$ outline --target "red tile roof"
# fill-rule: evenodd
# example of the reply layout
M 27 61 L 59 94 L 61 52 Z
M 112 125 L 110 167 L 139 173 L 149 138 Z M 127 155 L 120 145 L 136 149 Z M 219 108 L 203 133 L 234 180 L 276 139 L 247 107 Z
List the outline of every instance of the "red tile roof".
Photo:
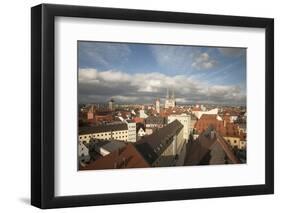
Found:
M 136 117 L 132 119 L 135 123 L 144 123 L 144 118 Z
M 200 135 L 204 130 L 206 130 L 211 124 L 217 132 L 221 135 L 225 137 L 241 137 L 238 126 L 237 124 L 231 123 L 227 120 L 218 120 L 216 115 L 203 114 L 200 119 L 196 122 L 194 127 Z
M 117 169 L 126 168 L 143 168 L 150 167 L 149 165 L 142 156 L 136 149 L 133 145 L 129 143 L 128 145 L 114 152 L 88 164 L 84 167 L 80 166 L 79 170 L 91 170 L 110 169 L 114 169 L 119 168 Z

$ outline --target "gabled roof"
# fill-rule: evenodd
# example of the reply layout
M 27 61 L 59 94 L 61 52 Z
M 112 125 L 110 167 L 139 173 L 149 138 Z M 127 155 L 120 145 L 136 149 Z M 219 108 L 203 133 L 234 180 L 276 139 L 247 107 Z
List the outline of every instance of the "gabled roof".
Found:
M 239 159 L 235 156 L 233 152 L 231 147 L 220 134 L 216 132 L 214 138 L 212 138 L 207 134 L 205 133 L 208 131 L 203 131 L 199 136 L 194 142 L 189 142 L 187 145 L 187 150 L 185 162 L 185 165 L 198 165 L 202 163 L 202 161 L 212 161 L 212 156 L 208 156 L 211 150 L 216 149 L 218 150 L 218 148 L 224 152 L 228 160 L 228 163 L 240 163 Z M 224 162 L 218 163 L 217 161 L 217 164 L 224 164 Z
M 89 144 L 88 142 L 86 145 L 90 147 L 101 148 L 105 150 L 106 150 L 111 153 L 112 152 L 121 148 L 125 147 L 126 145 L 127 144 L 123 141 L 115 140 L 110 140 L 96 139 L 92 139 Z
M 143 137 L 142 139 L 135 143 L 135 145 L 137 149 L 142 155 L 146 160 L 148 162 L 151 164 L 159 157 L 162 153 L 172 142 L 173 136 L 179 133 L 183 126 L 178 120 L 176 120 L 171 123 L 156 131 L 150 135 Z
M 84 167 L 80 166 L 79 170 L 91 170 L 112 169 L 133 168 L 145 168 L 150 167 L 150 166 L 141 155 L 134 146 L 133 144 L 129 143 L 129 144 L 122 148 L 118 150 L 95 161 L 93 161 L 88 164 Z
M 148 124 L 155 124 L 164 125 L 165 123 L 165 119 L 164 117 L 156 116 L 148 116 L 150 117 L 146 118 L 145 123 Z
M 103 124 L 91 126 L 81 127 L 79 127 L 79 135 L 87 134 L 91 134 L 103 132 L 118 131 L 127 130 L 128 128 L 126 123 L 123 123 L 119 122 L 117 123 Z

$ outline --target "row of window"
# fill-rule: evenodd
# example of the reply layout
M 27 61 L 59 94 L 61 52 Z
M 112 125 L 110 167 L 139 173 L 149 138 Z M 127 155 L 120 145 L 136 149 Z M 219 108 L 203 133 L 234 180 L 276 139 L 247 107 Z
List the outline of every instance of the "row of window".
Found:
M 93 135 L 93 137 L 108 136 L 110 136 L 111 134 L 111 133 L 103 133 L 105 134 L 101 134 Z M 115 135 L 120 134 L 118 135 L 123 134 L 128 133 L 124 131 L 123 131 L 121 132 L 112 132 L 112 134 L 113 135 Z M 91 138 L 91 135 L 85 135 L 83 136 L 79 136 L 80 139 L 85 138 L 83 139 L 90 138 Z
M 242 145 L 245 145 L 245 142 L 244 141 L 240 141 L 241 146 Z M 236 144 L 239 142 L 236 140 L 234 140 L 233 143 Z M 230 140 L 228 138 L 227 142 L 230 143 Z

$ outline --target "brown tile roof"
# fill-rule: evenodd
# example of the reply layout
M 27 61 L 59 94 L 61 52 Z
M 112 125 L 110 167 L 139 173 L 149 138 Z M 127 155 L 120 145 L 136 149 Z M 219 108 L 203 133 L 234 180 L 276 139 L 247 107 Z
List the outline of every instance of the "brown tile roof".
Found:
M 144 123 L 144 118 L 134 117 L 132 120 L 137 123 Z
M 202 163 L 202 161 L 207 161 L 211 159 L 206 160 L 206 157 L 212 149 L 216 146 L 221 148 L 227 157 L 229 163 L 241 163 L 238 159 L 234 154 L 230 145 L 226 142 L 224 138 L 219 135 L 219 133 L 216 133 L 216 137 L 212 139 L 209 137 L 205 135 L 206 130 L 205 132 L 201 133 L 198 138 L 194 141 L 187 144 L 187 150 L 185 162 L 185 165 L 198 165 Z
M 150 167 L 149 165 L 142 156 L 137 150 L 134 146 L 133 144 L 129 143 L 128 145 L 110 154 L 95 161 L 91 162 L 84 167 L 80 166 L 78 170 L 93 170 L 110 169 L 114 169 L 119 168 L 117 169 L 126 168 L 145 168 Z
M 88 134 L 98 133 L 102 132 L 117 131 L 127 130 L 128 128 L 126 123 L 123 123 L 120 122 L 116 123 L 104 124 L 91 126 L 79 127 L 79 135 Z
M 149 117 L 145 119 L 145 123 L 148 124 L 155 124 L 164 125 L 165 123 L 165 119 L 164 117 L 156 116 L 149 116 Z
M 203 114 L 199 120 L 195 123 L 194 127 L 200 135 L 200 133 L 201 133 L 209 127 L 209 125 L 212 125 L 217 132 L 221 135 L 225 137 L 240 137 L 240 134 L 239 129 L 237 124 L 231 123 L 227 120 L 218 120 L 216 115 Z

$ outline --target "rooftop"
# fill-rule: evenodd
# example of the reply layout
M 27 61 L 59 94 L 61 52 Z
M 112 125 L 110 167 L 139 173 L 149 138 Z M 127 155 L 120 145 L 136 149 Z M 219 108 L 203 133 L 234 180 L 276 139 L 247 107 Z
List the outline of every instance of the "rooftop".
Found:
M 200 134 L 198 138 L 194 141 L 187 144 L 187 152 L 186 154 L 185 165 L 192 165 L 213 164 L 225 164 L 225 158 L 218 159 L 218 156 L 221 156 L 222 152 L 226 156 L 228 163 L 240 163 L 240 162 L 234 154 L 229 144 L 216 132 L 215 137 L 211 138 L 209 134 L 205 134 L 208 130 Z M 211 150 L 215 150 L 216 154 L 212 156 L 211 153 L 210 155 Z
M 127 124 L 122 122 L 114 122 L 116 123 L 103 124 L 91 126 L 81 127 L 79 127 L 79 135 L 90 134 L 98 133 L 103 132 L 119 131 L 126 130 L 128 129 Z
M 114 140 L 108 140 L 96 139 L 92 139 L 90 142 L 89 146 L 94 146 L 96 148 L 104 148 L 102 149 L 106 150 L 111 153 L 112 152 L 124 147 L 125 147 L 126 144 L 122 141 Z
M 148 124 L 165 124 L 165 119 L 164 117 L 156 116 L 148 116 L 150 117 L 146 118 L 145 123 Z
M 164 127 L 154 132 L 153 134 L 146 136 L 137 142 L 136 141 L 135 145 L 138 150 L 146 160 L 148 162 L 151 164 L 158 158 L 167 147 L 171 144 L 173 136 L 179 133 L 183 126 L 178 120 L 176 120 Z
M 88 164 L 84 167 L 80 166 L 79 170 L 92 170 L 109 169 L 113 169 L 120 168 L 118 169 L 125 168 L 143 168 L 150 167 L 149 165 L 136 149 L 130 142 L 129 144 L 122 148 L 115 151 L 110 154 L 103 157 L 95 161 L 93 161 Z

